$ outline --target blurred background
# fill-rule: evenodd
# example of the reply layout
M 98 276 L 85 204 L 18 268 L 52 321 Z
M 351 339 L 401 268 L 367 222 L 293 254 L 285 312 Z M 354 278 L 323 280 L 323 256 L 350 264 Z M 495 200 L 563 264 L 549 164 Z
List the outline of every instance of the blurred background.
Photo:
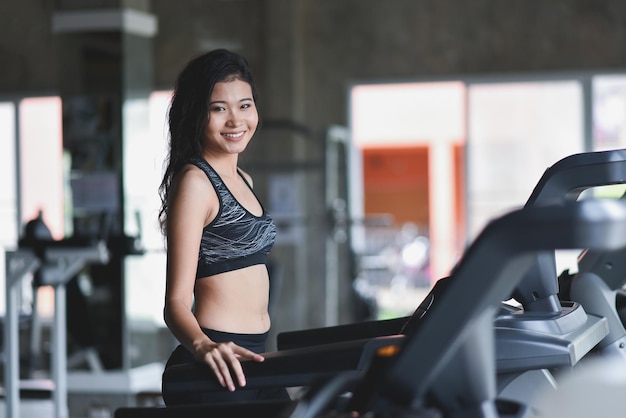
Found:
M 0 7 L 0 243 L 8 252 L 16 248 L 27 223 L 39 217 L 56 241 L 76 237 L 105 238 L 113 252 L 107 264 L 86 264 L 67 284 L 67 320 L 71 410 L 79 410 L 81 402 L 93 409 L 95 392 L 103 405 L 107 387 L 95 388 L 89 396 L 83 394 L 89 374 L 96 369 L 116 376 L 164 362 L 175 343 L 162 321 L 165 259 L 164 244 L 157 225 L 158 195 L 167 138 L 166 111 L 176 75 L 191 57 L 216 48 L 229 48 L 247 57 L 258 85 L 262 125 L 240 163 L 254 178 L 255 190 L 279 225 L 279 238 L 270 258 L 272 333 L 411 314 L 435 280 L 447 275 L 467 244 L 490 218 L 524 204 L 545 169 L 561 158 L 579 152 L 626 147 L 626 2 L 619 0 L 473 0 L 181 0 L 4 0 Z M 40 361 L 24 361 L 23 375 L 46 376 L 50 323 L 54 314 L 53 289 L 25 280 L 20 293 L 20 314 L 29 319 L 23 329 L 27 347 Z M 40 319 L 37 337 L 32 331 L 32 315 Z M 126 245 L 139 240 L 141 249 Z

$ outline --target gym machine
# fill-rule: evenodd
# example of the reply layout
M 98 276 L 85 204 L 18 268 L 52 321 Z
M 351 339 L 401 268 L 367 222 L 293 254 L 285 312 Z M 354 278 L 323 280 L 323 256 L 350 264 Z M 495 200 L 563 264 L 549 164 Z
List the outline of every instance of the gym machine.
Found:
M 554 253 L 547 252 L 540 254 L 513 293 L 516 300 L 522 304 L 521 308 L 503 304 L 495 321 L 496 331 L 498 382 L 501 395 L 507 397 L 517 397 L 524 394 L 526 400 L 539 390 L 555 388 L 549 369 L 553 370 L 574 365 L 597 344 L 601 347 L 610 344 L 623 354 L 626 333 L 621 323 L 616 327 L 616 303 L 623 308 L 626 304 L 626 296 L 619 289 L 626 281 L 626 277 L 620 277 L 611 287 L 611 291 L 590 284 L 598 280 L 585 275 L 578 274 L 576 297 L 564 297 L 558 286 Z M 578 154 L 566 157 L 547 169 L 530 196 L 526 207 L 550 205 L 576 200 L 584 190 L 593 187 L 626 182 L 626 149 Z M 351 333 L 362 333 L 368 338 L 378 332 L 382 335 L 399 333 L 409 317 L 391 320 L 322 329 L 284 333 L 278 336 L 279 348 L 289 347 L 342 338 Z M 614 259 L 619 251 L 613 252 L 586 251 L 579 270 L 583 271 L 593 265 L 597 271 L 610 269 L 613 276 L 618 272 L 619 261 Z
M 544 252 L 539 254 L 512 294 L 513 298 L 521 304 L 521 308 L 503 303 L 495 321 L 498 358 L 497 364 L 500 396 L 517 399 L 525 402 L 534 398 L 538 392 L 556 388 L 553 373 L 575 365 L 607 336 L 611 327 L 608 318 L 596 312 L 586 310 L 587 306 L 574 299 L 565 299 L 560 293 L 554 252 Z M 626 183 L 626 149 L 615 150 L 577 154 L 564 158 L 547 169 L 530 196 L 525 207 L 556 205 L 577 200 L 585 190 L 595 187 Z
M 555 381 L 549 370 L 572 367 L 608 334 L 607 320 L 601 316 L 588 314 L 580 304 L 559 300 L 554 251 L 538 253 L 530 268 L 512 292 L 522 306 L 518 307 L 502 303 L 495 320 L 498 381 L 498 394 L 527 403 L 537 390 L 554 389 Z M 264 387 L 271 383 L 283 386 L 307 386 L 321 379 L 326 379 L 339 373 L 361 374 L 378 348 L 391 344 L 401 344 L 411 323 L 418 321 L 432 303 L 438 291 L 449 279 L 439 281 L 432 291 L 410 317 L 283 333 L 278 336 L 278 352 L 265 353 L 266 361 L 262 363 L 245 363 L 244 369 L 249 387 Z M 572 155 L 561 160 L 546 170 L 525 206 L 526 209 L 575 201 L 583 190 L 591 187 L 625 182 L 626 176 L 626 149 Z M 163 389 L 171 393 L 180 393 L 183 397 L 191 391 L 219 391 L 225 389 L 206 378 L 205 371 L 195 366 L 183 365 L 167 369 L 175 382 Z
M 14 250 L 6 250 L 6 311 L 4 329 L 4 380 L 7 418 L 19 418 L 20 402 L 19 337 L 18 327 L 19 301 L 19 284 L 28 274 L 33 274 L 36 286 L 52 286 L 54 290 L 54 314 L 52 326 L 52 356 L 51 360 L 54 408 L 54 418 L 64 418 L 68 416 L 67 401 L 66 303 L 65 284 L 72 278 L 88 263 L 107 264 L 110 254 L 104 241 L 98 240 L 67 239 L 61 240 L 43 239 L 27 236 L 19 242 L 18 248 Z
M 494 319 L 501 306 L 536 260 L 537 253 L 559 249 L 578 249 L 611 250 L 626 247 L 626 202 L 614 200 L 589 200 L 556 206 L 532 207 L 514 211 L 489 223 L 468 249 L 449 277 L 433 289 L 434 294 L 420 320 L 411 322 L 403 340 L 390 343 L 391 349 L 378 350 L 373 358 L 359 374 L 340 373 L 300 400 L 282 403 L 277 402 L 179 406 L 150 408 L 119 408 L 115 414 L 115 418 L 132 418 L 193 416 L 317 417 L 332 411 L 339 414 L 348 411 L 366 412 L 388 416 L 435 416 L 426 414 L 435 412 L 454 417 L 520 417 L 529 414 L 528 404 L 497 399 Z M 308 363 L 308 358 L 301 348 L 283 351 L 282 356 L 295 355 Z M 268 373 L 265 383 L 272 379 L 280 380 L 279 376 L 271 376 L 271 357 L 264 362 Z M 192 384 L 210 386 L 211 380 L 205 376 Z M 341 396 L 349 390 L 353 396 L 346 400 Z M 248 379 L 248 386 L 256 384 L 253 379 Z M 251 362 L 243 361 L 244 368 Z

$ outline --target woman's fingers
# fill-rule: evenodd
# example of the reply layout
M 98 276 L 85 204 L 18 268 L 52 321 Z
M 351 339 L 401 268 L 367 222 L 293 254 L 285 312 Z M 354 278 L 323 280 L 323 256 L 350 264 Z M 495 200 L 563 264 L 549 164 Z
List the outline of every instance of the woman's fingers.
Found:
M 240 357 L 255 361 L 260 362 L 264 361 L 265 358 L 261 355 L 239 346 L 234 346 L 233 348 L 233 352 L 239 357 Z
M 206 356 L 206 361 L 213 371 L 221 386 L 226 387 L 230 391 L 234 391 L 235 389 L 233 381 L 228 366 L 225 362 L 221 355 L 217 355 L 213 354 L 218 350 L 214 350 Z
M 237 357 L 233 354 L 230 355 L 233 357 L 229 357 L 230 363 L 230 367 L 232 371 L 236 377 L 240 387 L 244 387 L 246 385 L 246 381 L 244 373 L 240 362 Z
M 213 371 L 221 385 L 231 391 L 235 390 L 233 376 L 236 380 L 241 388 L 246 385 L 246 379 L 239 358 L 243 358 L 260 362 L 264 360 L 264 357 L 249 350 L 232 343 L 222 343 L 217 345 L 205 356 L 206 361 Z

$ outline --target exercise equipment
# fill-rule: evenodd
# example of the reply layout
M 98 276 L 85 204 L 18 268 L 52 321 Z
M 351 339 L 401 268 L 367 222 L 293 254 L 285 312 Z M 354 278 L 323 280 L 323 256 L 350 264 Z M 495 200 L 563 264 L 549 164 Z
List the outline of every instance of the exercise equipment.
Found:
M 413 322 L 403 341 L 394 344 L 397 354 L 381 361 L 376 357 L 363 372 L 356 375 L 340 373 L 312 397 L 285 403 L 281 412 L 273 415 L 260 415 L 259 403 L 240 404 L 236 415 L 225 405 L 155 408 L 119 408 L 115 414 L 116 418 L 195 416 L 200 412 L 212 417 L 231 416 L 288 416 L 301 418 L 319 416 L 329 409 L 345 412 L 343 408 L 365 412 L 394 414 L 435 408 L 445 416 L 482 417 L 524 416 L 527 406 L 518 402 L 497 401 L 494 318 L 503 300 L 511 293 L 529 267 L 535 262 L 537 251 L 586 248 L 601 249 L 618 249 L 626 246 L 626 202 L 590 200 L 549 207 L 533 207 L 514 211 L 489 223 L 468 249 L 436 297 L 432 299 L 421 320 Z M 349 386 L 355 402 L 336 402 Z M 271 357 L 264 361 L 270 370 Z M 252 362 L 243 361 L 244 369 Z
M 536 273 L 526 275 L 513 290 L 522 303 L 522 309 L 503 305 L 496 320 L 496 336 L 498 359 L 498 393 L 525 402 L 529 402 L 528 389 L 553 385 L 553 379 L 547 369 L 573 366 L 608 333 L 607 319 L 587 314 L 578 304 L 558 302 L 554 253 L 544 252 L 537 255 L 531 266 Z M 244 365 L 249 387 L 265 387 L 269 385 L 292 386 L 308 385 L 317 380 L 338 374 L 360 375 L 378 348 L 387 344 L 399 343 L 403 340 L 402 327 L 407 325 L 407 317 L 394 320 L 379 321 L 291 333 L 279 336 L 279 348 L 291 347 L 286 351 L 266 354 L 267 361 L 262 364 Z M 576 199 L 584 189 L 599 185 L 623 183 L 626 155 L 623 150 L 605 152 L 580 154 L 565 158 L 547 169 L 525 207 L 548 205 Z M 210 391 L 223 390 L 217 383 L 209 380 L 203 370 L 192 366 L 178 366 L 165 372 L 177 376 L 175 384 L 165 389 L 182 392 L 193 390 Z M 437 290 L 437 285 L 411 318 L 419 319 L 428 305 L 433 303 Z M 311 345 L 298 348 L 294 341 Z M 346 342 L 346 336 L 357 339 Z M 527 398 L 518 399 L 523 392 Z M 291 341 L 285 335 L 295 336 Z
M 18 287 L 22 279 L 32 273 L 37 286 L 49 285 L 54 288 L 54 314 L 52 328 L 52 360 L 51 358 L 54 409 L 55 418 L 67 417 L 67 364 L 66 341 L 66 317 L 65 313 L 66 299 L 65 284 L 73 277 L 88 263 L 106 263 L 110 255 L 105 243 L 100 240 L 69 239 L 59 240 L 44 237 L 29 230 L 27 225 L 25 238 L 21 239 L 17 250 L 6 250 L 6 310 L 4 334 L 4 348 L 5 352 L 4 369 L 4 380 L 7 418 L 19 418 L 19 387 L 20 383 L 19 362 L 19 346 L 18 323 L 19 300 Z M 31 224 L 32 228 L 39 228 Z
M 516 266 L 514 271 L 501 270 L 495 282 L 489 284 L 490 269 L 498 270 L 499 266 L 489 266 L 490 263 L 500 263 L 505 254 L 511 256 L 528 244 L 525 240 L 536 232 L 520 229 L 506 237 L 488 238 L 497 223 L 523 216 L 524 212 L 517 212 L 490 224 L 465 256 L 458 268 L 453 274 L 446 290 L 429 309 L 425 320 L 420 321 L 416 334 L 407 340 L 402 356 L 377 379 L 377 387 L 360 398 L 372 400 L 360 410 L 379 411 L 389 410 L 389 404 L 406 408 L 418 405 L 428 406 L 434 404 L 447 416 L 502 416 L 508 414 L 503 410 L 494 411 L 496 365 L 491 351 L 491 361 L 481 354 L 491 346 L 485 336 L 479 337 L 480 333 L 490 333 L 494 339 L 493 316 L 485 318 L 483 313 L 489 310 L 497 311 L 501 308 L 497 297 L 493 297 L 490 302 L 480 293 L 500 291 L 500 298 L 505 297 L 511 283 L 499 283 L 503 279 L 515 282 L 516 272 L 523 271 L 530 263 L 534 263 L 534 258 L 524 267 Z M 561 232 L 552 231 L 549 238 L 542 236 L 540 245 L 562 246 L 555 241 L 566 240 L 572 245 L 568 248 L 595 248 L 599 241 L 610 236 L 599 233 L 597 243 L 582 243 L 594 233 L 579 225 Z M 470 315 L 472 319 L 467 319 L 470 330 L 455 329 L 458 335 L 466 335 L 465 339 L 453 340 L 455 334 L 447 332 L 462 321 L 462 315 Z M 530 412 L 523 410 L 529 404 L 515 403 L 505 403 L 509 414 L 516 416 Z M 568 233 L 577 234 L 576 229 L 587 237 L 569 237 L 578 240 L 579 247 L 566 237 Z M 616 202 L 589 202 L 575 203 L 579 209 L 590 203 L 610 206 Z M 533 212 L 537 209 L 549 211 L 554 210 L 561 211 L 561 207 L 525 209 Z M 519 219 L 513 222 L 520 228 L 534 228 L 529 224 L 522 226 L 523 222 Z M 481 263 L 470 257 L 482 254 L 485 258 Z M 456 342 L 458 348 L 457 354 L 450 354 Z M 499 250 L 498 245 L 516 247 Z M 487 240 L 485 247 L 479 247 L 482 239 Z M 505 242 L 515 235 L 515 243 Z M 474 304 L 485 303 L 484 310 Z M 458 284 L 465 279 L 468 287 Z M 536 222 L 533 227 L 540 228 L 540 223 Z M 490 383 L 484 380 L 490 378 L 494 380 Z M 480 375 L 487 370 L 487 377 Z M 437 353 L 442 349 L 448 353 Z M 586 213 L 591 218 L 594 214 Z M 561 219 L 558 215 L 553 220 Z M 456 307 L 450 311 L 449 306 Z
M 555 385 L 550 369 L 572 367 L 608 334 L 607 320 L 600 316 L 589 315 L 580 304 L 567 301 L 559 302 L 554 251 L 538 253 L 528 271 L 512 291 L 521 303 L 521 307 L 502 304 L 495 320 L 498 379 L 498 390 L 503 396 L 527 403 L 537 390 L 554 389 Z M 404 338 L 406 329 L 413 322 L 417 322 L 436 298 L 442 283 L 438 283 L 411 316 L 392 320 L 376 321 L 285 333 L 278 335 L 279 351 L 265 354 L 266 362 L 244 365 L 248 387 L 262 387 L 270 384 L 284 386 L 304 386 L 336 374 L 349 372 L 356 375 L 362 372 L 377 349 L 388 344 L 400 343 Z M 526 209 L 575 201 L 585 189 L 601 185 L 623 183 L 626 178 L 626 149 L 572 155 L 561 160 L 546 170 L 525 206 Z M 216 391 L 225 390 L 214 381 L 209 381 L 204 370 L 193 365 L 182 365 L 169 368 L 166 373 L 174 383 L 165 385 L 163 390 L 184 393 L 192 391 Z
M 552 370 L 573 367 L 610 333 L 609 319 L 595 312 L 588 312 L 584 304 L 559 297 L 559 286 L 554 252 L 540 252 L 533 263 L 511 295 L 523 306 L 519 307 L 502 304 L 495 321 L 497 340 L 499 389 L 501 396 L 528 402 L 542 391 L 555 389 L 556 385 Z M 626 183 L 626 150 L 616 150 L 576 154 L 565 158 L 548 168 L 533 191 L 525 207 L 556 205 L 577 200 L 584 191 L 594 187 Z

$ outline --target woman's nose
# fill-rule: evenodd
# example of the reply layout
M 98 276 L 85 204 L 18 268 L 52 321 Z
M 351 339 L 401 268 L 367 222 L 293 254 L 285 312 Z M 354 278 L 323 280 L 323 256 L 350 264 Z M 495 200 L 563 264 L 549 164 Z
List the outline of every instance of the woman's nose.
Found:
M 228 123 L 232 126 L 237 126 L 241 119 L 241 113 L 236 110 L 229 112 L 229 116 L 227 120 L 227 124 Z

